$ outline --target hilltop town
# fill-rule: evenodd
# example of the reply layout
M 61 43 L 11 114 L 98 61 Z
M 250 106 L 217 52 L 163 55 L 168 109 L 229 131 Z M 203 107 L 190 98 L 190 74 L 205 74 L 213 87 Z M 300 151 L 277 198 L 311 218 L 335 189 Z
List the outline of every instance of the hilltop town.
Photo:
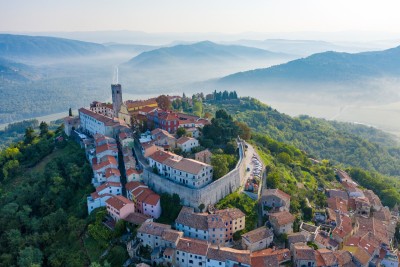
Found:
M 69 116 L 64 119 L 64 133 L 83 148 L 93 171 L 92 184 L 96 190 L 87 198 L 88 215 L 105 208 L 107 215 L 102 224 L 113 232 L 121 220 L 135 228 L 134 235 L 126 243 L 131 262 L 141 266 L 308 266 L 398 266 L 399 259 L 394 238 L 399 215 L 397 206 L 391 209 L 385 207 L 376 193 L 359 186 L 345 170 L 335 169 L 335 181 L 317 190 L 325 200 L 325 206 L 313 207 L 308 203 L 311 214 L 300 216 L 292 207 L 292 196 L 267 181 L 268 171 L 255 144 L 246 141 L 240 128 L 225 111 L 217 111 L 215 117 L 225 121 L 222 127 L 227 127 L 222 134 L 226 139 L 216 140 L 206 145 L 201 137 L 209 133 L 217 122 L 209 115 L 202 117 L 203 112 L 197 112 L 202 101 L 240 101 L 235 91 L 206 95 L 198 94 L 190 98 L 183 96 L 165 96 L 144 100 L 122 100 L 122 86 L 114 83 L 111 87 L 112 103 L 92 102 L 88 108 L 80 108 L 78 116 Z M 248 214 L 237 206 L 217 208 L 219 203 L 234 193 L 239 193 L 255 203 L 258 215 L 250 230 Z M 164 202 L 165 196 L 178 197 L 176 217 L 171 219 L 171 203 Z M 321 161 L 309 158 L 309 164 L 322 165 Z M 225 166 L 227 159 L 231 159 L 229 166 Z M 229 123 L 237 126 L 234 131 Z

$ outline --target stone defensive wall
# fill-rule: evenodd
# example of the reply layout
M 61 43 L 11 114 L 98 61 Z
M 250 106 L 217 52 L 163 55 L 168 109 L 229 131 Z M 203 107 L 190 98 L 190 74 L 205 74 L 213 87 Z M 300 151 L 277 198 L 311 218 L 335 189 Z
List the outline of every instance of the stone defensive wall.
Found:
M 244 141 L 238 141 L 239 155 L 239 161 L 234 169 L 224 176 L 200 189 L 195 189 L 189 188 L 153 173 L 151 168 L 147 166 L 143 166 L 143 172 L 142 176 L 144 183 L 150 187 L 153 190 L 158 193 L 178 194 L 180 196 L 182 205 L 194 207 L 197 211 L 200 204 L 204 204 L 207 208 L 207 205 L 216 203 L 227 195 L 232 193 L 245 183 L 245 177 L 246 168 L 244 159 L 246 156 Z

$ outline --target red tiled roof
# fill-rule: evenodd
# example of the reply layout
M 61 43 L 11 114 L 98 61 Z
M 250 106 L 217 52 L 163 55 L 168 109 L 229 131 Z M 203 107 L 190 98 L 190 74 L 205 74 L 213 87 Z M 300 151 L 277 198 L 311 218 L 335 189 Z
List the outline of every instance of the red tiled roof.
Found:
M 132 223 L 136 225 L 140 225 L 147 221 L 147 220 L 151 219 L 151 217 L 147 215 L 139 213 L 133 212 L 134 213 L 130 213 L 126 218 L 123 219 L 126 221 Z
M 133 174 L 140 174 L 144 171 L 140 170 L 137 170 L 133 168 L 128 168 L 126 171 L 126 175 L 129 176 Z
M 142 183 L 135 181 L 131 181 L 129 182 L 125 185 L 125 187 L 127 191 L 131 191 L 139 187 L 148 187 Z
M 282 191 L 278 189 L 265 189 L 267 190 L 263 190 L 263 196 L 265 197 L 271 195 L 272 195 L 285 200 L 287 201 L 290 200 L 291 196 Z
M 96 188 L 96 192 L 99 192 L 105 189 L 105 188 L 112 187 L 122 187 L 121 183 L 115 182 L 107 182 L 97 187 Z
M 114 196 L 106 200 L 107 205 L 109 205 L 116 209 L 117 210 L 121 210 L 124 206 L 128 204 L 132 204 L 134 202 L 132 202 L 128 199 L 122 196 L 121 196 L 117 195 L 119 196 Z
M 189 253 L 204 256 L 208 255 L 207 254 L 208 249 L 208 245 L 207 241 L 194 239 L 188 238 L 180 238 L 177 245 L 177 250 Z
M 119 169 L 113 168 L 108 168 L 107 170 L 106 168 L 105 174 L 106 178 L 110 178 L 112 176 L 116 176 L 120 177 L 121 175 Z
M 113 119 L 94 112 L 85 108 L 80 108 L 79 111 L 79 113 L 82 113 L 87 115 L 103 123 L 107 126 L 112 126 L 116 124 L 117 124 Z
M 181 145 L 189 141 L 197 140 L 194 138 L 183 136 L 181 137 L 177 140 L 177 143 Z
M 287 224 L 292 223 L 294 222 L 295 218 L 292 214 L 286 211 L 280 211 L 282 212 L 271 213 L 270 216 L 270 220 L 273 219 L 277 221 L 278 226 L 282 226 Z
M 208 250 L 207 255 L 207 259 L 210 259 L 218 261 L 223 262 L 229 261 L 236 262 L 243 264 L 246 264 L 250 265 L 251 264 L 250 251 L 248 250 L 239 250 L 226 247 L 210 247 Z
M 109 144 L 107 143 L 100 146 L 97 146 L 96 149 L 96 154 L 98 154 L 108 150 L 115 152 L 118 152 L 117 145 L 115 144 Z

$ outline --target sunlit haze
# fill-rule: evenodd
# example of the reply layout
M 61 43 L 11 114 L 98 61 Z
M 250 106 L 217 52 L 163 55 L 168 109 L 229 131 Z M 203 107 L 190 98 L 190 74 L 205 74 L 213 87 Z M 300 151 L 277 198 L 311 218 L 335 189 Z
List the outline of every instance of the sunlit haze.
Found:
M 171 32 L 180 33 L 184 32 L 199 33 L 213 32 L 234 34 L 246 32 L 271 33 L 284 32 L 363 32 L 362 36 L 352 36 L 352 38 L 388 39 L 393 38 L 400 32 L 400 22 L 398 18 L 399 2 L 394 0 L 372 1 L 352 0 L 329 0 L 325 1 L 315 0 L 300 1 L 296 0 L 273 1 L 267 0 L 239 1 L 223 0 L 215 1 L 209 0 L 201 1 L 185 0 L 157 1 L 139 0 L 134 1 L 128 0 L 113 1 L 109 0 L 92 0 L 80 1 L 76 0 L 60 1 L 39 0 L 35 1 L 22 0 L 6 1 L 2 0 L 0 11 L 0 32 L 35 32 L 124 30 L 160 33 Z

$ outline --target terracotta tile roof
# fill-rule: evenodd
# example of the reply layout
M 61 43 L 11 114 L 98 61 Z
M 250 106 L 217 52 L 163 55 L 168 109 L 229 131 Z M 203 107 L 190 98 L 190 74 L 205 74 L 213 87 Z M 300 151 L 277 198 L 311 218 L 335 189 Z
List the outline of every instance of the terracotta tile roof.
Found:
M 112 176 L 116 176 L 120 177 L 121 175 L 119 169 L 113 168 L 108 168 L 107 170 L 106 168 L 105 174 L 106 178 L 110 178 Z
M 371 257 L 371 255 L 363 248 L 359 246 L 356 251 L 353 255 L 353 257 L 357 259 L 363 266 L 367 264 L 369 261 Z
M 351 233 L 353 229 L 352 226 L 352 222 L 350 218 L 348 216 L 344 215 L 340 215 L 337 219 L 337 225 L 332 232 L 332 234 L 339 236 L 341 238 L 343 238 L 347 236 Z
M 250 251 L 248 250 L 238 250 L 230 248 L 224 247 L 210 247 L 208 250 L 207 255 L 207 259 L 210 259 L 222 262 L 223 262 L 229 261 L 234 262 L 251 265 Z
M 336 173 L 339 177 L 342 180 L 347 181 L 351 181 L 351 182 L 353 181 L 349 174 L 346 172 L 342 170 L 338 169 L 336 172 Z
M 240 209 L 236 208 L 226 208 L 228 209 L 220 210 L 216 210 L 215 213 L 216 214 L 220 215 L 224 217 L 224 219 L 232 220 L 236 220 L 242 218 L 243 218 L 246 216 Z
M 382 204 L 380 198 L 371 190 L 365 190 L 364 193 L 364 195 L 368 198 L 370 203 L 372 204 L 370 205 L 377 206 L 382 206 Z
M 279 266 L 279 263 L 277 255 L 261 256 L 253 256 L 253 253 L 251 256 L 251 266 L 254 267 L 274 267 Z
M 286 211 L 283 211 L 279 212 L 273 213 L 268 216 L 270 216 L 270 220 L 273 220 L 277 222 L 277 226 L 279 227 L 287 224 L 292 223 L 294 222 L 295 218 L 292 214 Z
M 386 222 L 390 221 L 392 215 L 391 214 L 390 210 L 386 207 L 382 207 L 379 211 L 374 211 L 373 213 L 373 217 L 378 220 L 382 221 L 386 221 Z
M 326 208 L 326 211 L 329 219 L 333 221 L 336 221 L 337 216 L 335 211 L 334 210 L 330 208 Z
M 120 210 L 125 206 L 128 204 L 133 204 L 130 200 L 122 196 L 118 195 L 119 196 L 114 196 L 106 200 L 107 205 L 109 205 L 116 209 L 116 210 Z
M 188 238 L 180 238 L 178 242 L 176 250 L 182 251 L 188 253 L 204 256 L 208 255 L 207 254 L 208 249 L 208 245 L 207 241 L 194 239 Z
M 318 232 L 314 239 L 315 242 L 320 244 L 326 247 L 330 247 L 335 248 L 339 247 L 339 243 L 331 238 L 326 234 L 322 232 Z
M 225 221 L 220 215 L 216 214 L 211 214 L 207 215 L 207 220 L 208 228 L 225 228 Z
M 178 231 L 174 230 L 170 229 L 172 230 L 164 230 L 162 234 L 162 239 L 169 242 L 174 243 L 175 243 L 183 236 L 183 232 Z
M 339 266 L 342 267 L 353 267 L 357 266 L 353 263 L 352 258 L 352 256 L 350 252 L 342 250 L 338 250 L 340 251 L 334 251 L 334 253 L 338 261 Z
M 295 244 L 294 246 L 295 260 L 306 260 L 313 261 L 317 260 L 315 258 L 314 249 L 306 245 L 302 244 Z
M 284 200 L 289 201 L 291 197 L 289 195 L 282 191 L 278 189 L 267 189 L 262 191 L 264 192 L 262 193 L 263 197 L 271 196 L 275 196 L 279 198 Z
M 91 192 L 91 196 L 93 200 L 100 198 L 106 197 L 106 196 L 110 197 L 114 196 L 114 195 L 107 193 L 106 193 L 99 195 L 97 191 L 92 193 Z
M 151 135 L 157 139 L 167 138 L 171 138 L 175 139 L 176 138 L 167 131 L 159 128 L 158 128 L 151 131 Z
M 94 162 L 92 167 L 95 171 L 103 168 L 107 166 L 113 165 L 116 166 L 117 164 L 117 163 L 114 157 L 110 156 L 104 156 L 98 164 L 97 161 L 92 161 Z
M 250 243 L 255 243 L 273 236 L 273 231 L 264 226 L 265 227 L 261 227 L 254 230 L 246 233 L 242 235 L 242 239 L 243 238 Z
M 288 244 L 302 243 L 306 243 L 307 241 L 305 234 L 301 232 L 297 232 L 299 233 L 293 233 L 288 235 Z
M 328 249 L 322 248 L 320 249 L 318 249 L 317 252 L 322 259 L 324 264 L 321 266 L 335 266 L 338 264 L 338 260 L 336 256 L 333 252 L 333 251 Z
M 159 236 L 161 237 L 163 232 L 166 230 L 171 230 L 171 226 L 169 225 L 152 222 L 144 222 L 139 228 L 137 231 L 139 233 L 147 234 L 155 236 Z
M 142 203 L 155 206 L 160 200 L 160 196 L 155 193 L 150 189 L 146 186 L 147 187 L 139 186 L 141 187 L 137 187 L 132 190 L 129 190 L 136 200 Z
M 337 198 L 346 200 L 348 199 L 348 195 L 347 192 L 343 191 L 344 190 L 334 189 L 329 189 L 327 190 L 330 198 Z
M 116 161 L 115 157 L 108 155 L 103 156 L 100 160 L 100 162 L 108 162 L 114 165 L 117 165 L 117 161 Z
M 164 251 L 164 256 L 168 256 L 173 257 L 173 256 L 175 253 L 175 249 L 171 248 L 172 247 L 167 247 Z
M 119 133 L 119 138 L 120 140 L 124 140 L 128 138 L 132 138 L 131 134 L 130 134 L 126 132 L 123 132 Z
M 339 198 L 335 197 L 331 197 L 327 199 L 327 204 L 329 208 L 335 211 L 340 211 L 346 213 L 348 212 L 348 207 L 347 209 L 348 203 L 346 200 Z
M 146 106 L 142 108 L 141 107 L 140 112 L 147 113 L 145 114 L 152 112 L 156 109 L 158 108 L 154 107 L 152 107 Z
M 107 143 L 100 146 L 97 146 L 96 149 L 96 154 L 98 154 L 109 150 L 110 151 L 114 152 L 118 152 L 118 150 L 116 144 L 107 144 Z
M 207 218 L 207 214 L 205 213 L 194 213 L 194 208 L 183 206 L 176 220 L 174 221 L 178 224 L 181 224 L 195 229 L 204 230 L 208 230 Z
M 122 187 L 122 184 L 117 182 L 107 182 L 97 187 L 96 188 L 96 192 L 99 192 L 109 187 Z
M 376 219 L 372 217 L 368 218 L 360 217 L 356 217 L 356 219 L 359 225 L 359 228 L 356 234 L 358 236 L 363 236 L 368 233 L 372 233 L 376 239 L 377 238 L 380 242 L 387 244 L 391 243 L 390 242 L 390 231 L 387 231 L 390 229 L 388 224 L 382 221 Z
M 94 112 L 85 108 L 80 108 L 79 111 L 79 113 L 82 113 L 87 115 L 103 123 L 107 126 L 113 126 L 117 124 L 113 119 Z
M 146 187 L 147 189 L 147 186 L 140 182 L 135 181 L 131 181 L 127 183 L 126 183 L 125 187 L 127 191 L 131 191 L 139 187 Z
M 157 151 L 155 152 L 148 157 L 150 158 L 157 162 L 164 164 L 164 162 L 172 157 L 176 156 L 178 156 L 170 152 L 166 151 Z
M 291 254 L 289 250 L 290 249 L 283 249 L 267 248 L 269 249 L 265 249 L 253 252 L 251 255 L 252 259 L 252 264 L 251 266 L 253 267 L 253 259 L 262 258 L 267 259 L 263 261 L 269 263 L 270 263 L 272 258 L 272 262 L 273 261 L 277 260 L 279 264 L 290 260 L 291 258 Z M 256 259 L 255 263 L 258 264 L 262 262 L 262 261 Z M 262 265 L 256 265 L 257 267 Z M 273 266 L 271 265 L 265 265 L 268 266 Z M 279 265 L 274 265 L 277 266 Z
M 128 168 L 126 171 L 126 175 L 129 176 L 133 174 L 140 174 L 144 171 L 140 170 L 137 170 L 133 168 Z
M 197 139 L 185 136 L 180 137 L 177 141 L 177 144 L 183 145 L 185 143 L 189 141 L 193 141 Z
M 184 158 L 178 161 L 168 158 L 170 159 L 166 159 L 163 163 L 164 164 L 171 167 L 172 168 L 189 173 L 196 175 L 205 167 L 211 166 L 207 164 L 202 162 L 197 161 L 192 159 Z
M 133 212 L 134 213 L 130 213 L 126 218 L 123 219 L 126 221 L 132 223 L 136 225 L 140 225 L 147 221 L 147 220 L 151 220 L 153 219 L 149 216 L 144 214 Z

